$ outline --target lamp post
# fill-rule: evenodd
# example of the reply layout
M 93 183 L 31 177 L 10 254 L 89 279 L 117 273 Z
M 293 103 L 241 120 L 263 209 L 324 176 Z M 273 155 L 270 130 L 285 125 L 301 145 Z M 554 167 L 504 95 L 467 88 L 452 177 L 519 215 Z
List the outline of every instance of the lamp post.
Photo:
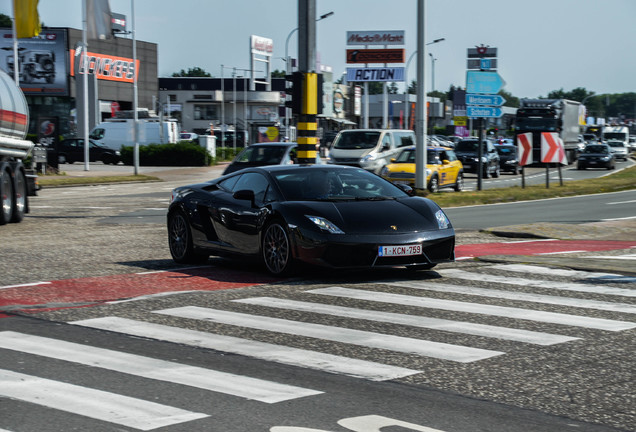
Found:
M 412 53 L 407 62 L 404 74 L 405 80 L 405 116 L 404 114 L 405 122 L 405 128 L 409 129 L 408 128 L 409 104 L 409 95 L 408 91 L 409 89 L 408 74 L 408 70 L 411 62 L 417 53 L 417 50 Z M 441 42 L 445 40 L 445 38 L 439 38 L 425 44 L 426 46 L 433 44 Z M 433 89 L 434 91 L 434 84 Z
M 435 92 L 435 61 L 437 60 L 433 55 L 432 53 L 428 53 L 431 58 L 431 67 L 432 65 L 431 74 L 431 91 Z
M 288 53 L 288 49 L 289 41 L 292 35 L 297 31 L 298 31 L 298 27 L 291 30 L 286 39 L 285 47 L 285 51 L 286 75 L 291 74 L 291 59 Z M 286 107 L 285 110 L 285 134 L 288 138 L 289 134 L 290 109 Z M 317 22 L 335 14 L 332 10 L 316 19 L 316 23 Z

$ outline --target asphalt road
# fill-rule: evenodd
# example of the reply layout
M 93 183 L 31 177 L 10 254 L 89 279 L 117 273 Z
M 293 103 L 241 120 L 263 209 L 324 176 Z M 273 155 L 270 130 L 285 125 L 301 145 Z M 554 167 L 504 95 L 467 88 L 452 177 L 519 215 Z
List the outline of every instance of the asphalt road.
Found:
M 159 183 L 89 186 L 45 190 L 32 200 L 32 211 L 22 223 L 2 226 L 4 260 L 0 260 L 0 298 L 18 294 L 43 306 L 0 320 L 1 390 L 0 429 L 19 431 L 93 430 L 98 431 L 150 429 L 303 432 L 308 429 L 334 431 L 410 430 L 469 431 L 601 431 L 636 430 L 636 395 L 634 391 L 636 308 L 634 278 L 615 275 L 552 271 L 549 266 L 513 267 L 469 260 L 440 266 L 431 272 L 314 272 L 293 280 L 271 280 L 256 266 L 214 259 L 202 268 L 179 268 L 170 260 L 163 221 L 172 187 L 215 173 L 189 169 Z M 507 241 L 477 232 L 452 215 L 460 244 Z M 121 294 L 143 282 L 154 288 L 155 296 L 131 299 Z M 607 216 L 621 215 L 621 205 L 608 205 Z M 369 378 L 369 370 L 389 370 L 389 376 Z M 502 209 L 484 218 L 499 223 Z M 574 208 L 570 220 L 580 219 L 581 208 Z M 85 295 L 82 304 L 72 301 L 79 294 Z M 114 409 L 101 411 L 107 400 Z

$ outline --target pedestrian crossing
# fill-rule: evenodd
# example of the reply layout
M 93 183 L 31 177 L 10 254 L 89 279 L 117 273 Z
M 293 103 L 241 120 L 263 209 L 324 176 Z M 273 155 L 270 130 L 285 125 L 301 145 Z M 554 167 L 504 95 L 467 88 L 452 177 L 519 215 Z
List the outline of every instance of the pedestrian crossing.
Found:
M 449 268 L 438 270 L 442 278 L 380 281 L 361 285 L 311 287 L 286 291 L 277 290 L 278 296 L 250 296 L 220 302 L 213 307 L 190 305 L 153 310 L 135 319 L 113 315 L 70 322 L 73 326 L 111 331 L 131 336 L 248 357 L 273 364 L 302 368 L 369 381 L 397 380 L 425 372 L 423 367 L 412 367 L 414 357 L 444 364 L 470 365 L 496 361 L 519 348 L 531 346 L 538 350 L 576 342 L 582 346 L 597 332 L 620 332 L 636 328 L 636 307 L 632 301 L 636 288 L 632 281 L 621 275 L 581 272 L 515 264 L 496 265 L 467 269 Z M 328 394 L 326 387 L 308 385 L 298 373 L 290 385 L 289 375 L 279 382 L 270 375 L 264 378 L 257 372 L 236 374 L 91 345 L 12 331 L 1 331 L 0 350 L 26 355 L 27 360 L 40 359 L 93 368 L 97 371 L 109 371 L 144 380 L 150 389 L 156 383 L 186 387 L 255 403 L 272 404 Z M 27 374 L 6 366 L 0 372 L 0 397 L 50 408 L 138 430 L 151 430 L 172 425 L 204 420 L 215 415 L 213 406 L 205 410 L 165 405 L 154 400 L 89 388 L 72 382 Z M 273 336 L 269 342 L 223 333 L 231 331 L 214 329 L 241 329 L 241 335 L 254 331 Z M 356 350 L 361 349 L 368 354 L 357 359 Z M 199 324 L 180 327 L 176 323 Z M 167 326 L 161 317 L 171 318 Z

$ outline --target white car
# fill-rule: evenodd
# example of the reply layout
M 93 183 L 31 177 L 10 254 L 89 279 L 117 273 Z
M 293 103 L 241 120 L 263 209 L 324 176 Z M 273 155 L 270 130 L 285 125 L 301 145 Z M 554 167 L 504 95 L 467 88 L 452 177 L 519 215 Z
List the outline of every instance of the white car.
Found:
M 619 140 L 608 140 L 607 142 L 616 159 L 627 160 L 629 156 L 629 151 L 624 142 Z

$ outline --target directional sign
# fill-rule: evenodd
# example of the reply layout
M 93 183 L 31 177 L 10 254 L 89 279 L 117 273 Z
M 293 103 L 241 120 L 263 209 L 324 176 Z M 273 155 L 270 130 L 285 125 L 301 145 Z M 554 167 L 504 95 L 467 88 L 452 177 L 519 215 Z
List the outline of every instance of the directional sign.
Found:
M 519 163 L 521 166 L 530 165 L 533 163 L 532 150 L 532 132 L 517 135 L 517 142 L 519 159 Z
M 498 93 L 501 88 L 505 85 L 505 82 L 500 75 L 496 72 L 481 71 L 467 70 L 466 87 L 466 92 L 469 93 L 494 94 Z
M 466 104 L 473 105 L 481 105 L 500 106 L 507 101 L 500 95 L 494 95 L 472 94 L 466 94 Z
M 567 165 L 567 158 L 565 154 L 563 142 L 557 133 L 541 132 L 541 162 L 546 163 L 559 163 L 563 165 Z
M 502 117 L 503 113 L 502 109 L 498 107 L 494 107 L 467 105 L 466 109 L 468 118 L 469 117 L 496 118 Z

